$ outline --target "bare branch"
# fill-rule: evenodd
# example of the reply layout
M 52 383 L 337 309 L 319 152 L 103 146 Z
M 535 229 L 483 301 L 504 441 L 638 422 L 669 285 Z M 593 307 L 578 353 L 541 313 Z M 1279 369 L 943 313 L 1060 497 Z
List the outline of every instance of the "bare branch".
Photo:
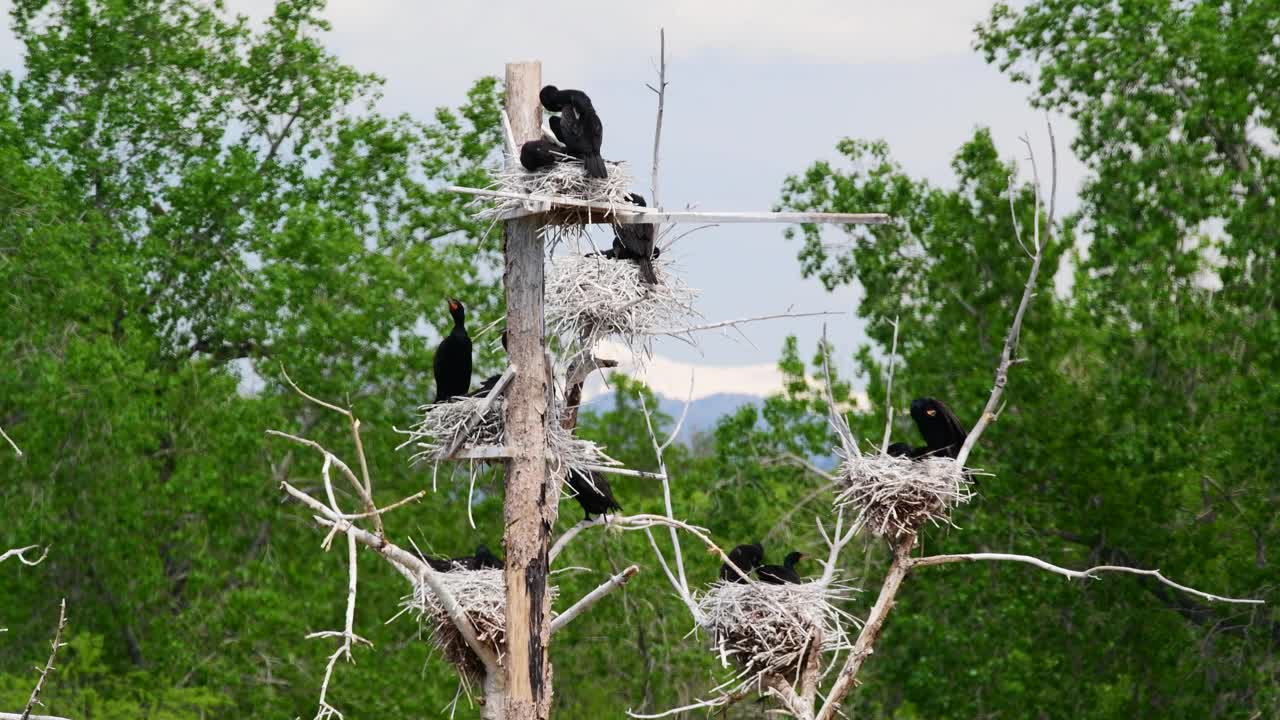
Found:
M 652 206 L 661 207 L 659 196 L 659 189 L 660 147 L 664 110 L 665 90 L 667 86 L 666 75 L 665 28 L 660 28 L 660 53 L 658 67 L 658 88 L 652 88 L 657 95 L 657 108 L 651 169 L 651 188 Z
M 728 706 L 736 703 L 751 694 L 752 690 L 748 688 L 725 694 L 705 701 L 701 701 L 688 705 L 671 709 L 655 714 L 643 714 L 635 713 L 628 709 L 627 716 L 643 720 L 650 720 L 678 715 L 702 709 L 711 709 Z
M 707 324 L 676 329 L 658 330 L 652 333 L 672 336 L 685 335 L 692 333 L 728 327 L 736 327 L 741 324 L 778 319 L 844 315 L 845 313 L 837 311 L 815 311 L 813 312 L 794 313 L 790 312 L 759 316 L 746 317 Z
M 620 573 L 611 577 L 604 583 L 583 597 L 553 621 L 551 627 L 551 634 L 555 633 L 591 607 L 606 595 L 626 584 L 633 576 L 639 572 L 639 566 L 631 565 Z
M 475 631 L 460 605 L 440 580 L 436 572 L 421 558 L 387 540 L 355 526 L 349 521 L 338 516 L 324 504 L 286 482 L 280 485 L 286 492 L 317 513 L 314 518 L 318 524 L 347 533 L 358 542 L 375 550 L 413 582 L 423 581 L 439 599 L 467 644 L 481 659 L 490 672 L 499 668 L 497 659 L 490 649 L 478 640 Z
M 1027 555 L 996 553 L 969 553 L 921 557 L 911 561 L 911 568 L 962 562 L 989 561 L 1008 561 L 1026 563 L 1071 579 L 1098 579 L 1099 573 L 1116 572 L 1153 577 L 1161 583 L 1186 593 L 1200 597 L 1212 602 L 1220 602 L 1242 604 L 1266 604 L 1263 600 L 1230 598 L 1204 592 L 1177 583 L 1162 575 L 1159 570 L 1147 570 L 1123 566 L 1109 565 L 1097 566 L 1081 571 L 1070 570 Z
M 0 427 L 0 437 L 3 437 L 13 449 L 18 457 L 22 457 L 24 453 L 8 434 L 4 431 L 3 427 Z
M 893 419 L 892 390 L 894 374 L 894 366 L 899 330 L 899 321 L 896 316 L 892 324 L 894 330 L 887 374 L 886 393 L 886 423 L 881 452 L 887 452 L 890 442 Z
M 30 560 L 25 556 L 27 552 L 42 549 L 37 545 L 32 545 L 21 548 L 9 549 L 0 555 L 0 563 L 12 557 L 17 557 L 24 565 L 31 566 L 37 565 L 47 557 L 48 551 L 48 547 L 43 548 L 41 555 L 34 560 Z
M 992 391 L 980 417 L 967 437 L 956 459 L 957 463 L 963 466 L 977 441 L 990 423 L 994 420 L 1007 382 L 1009 369 L 1015 363 L 1014 352 L 1017 347 L 1025 313 L 1035 292 L 1036 282 L 1044 253 L 1044 248 L 1051 236 L 1054 220 L 1051 209 L 1043 243 L 1040 236 L 1040 184 L 1034 158 L 1029 141 L 1024 139 L 1031 154 L 1035 200 L 1033 235 L 1034 255 L 1022 297 L 1005 340 Z M 1056 147 L 1053 151 L 1055 176 L 1052 181 L 1053 191 L 1056 196 Z M 1049 201 L 1052 209 L 1056 203 L 1056 198 Z M 1052 148 L 1055 143 L 1050 132 L 1050 143 Z
M 673 505 L 671 500 L 670 485 L 665 464 L 664 449 L 659 443 L 655 434 L 650 413 L 643 395 L 639 394 L 642 410 L 646 421 L 646 425 L 659 466 L 659 471 L 663 476 L 662 485 L 665 511 L 668 519 L 674 521 Z M 683 595 L 691 597 L 683 563 L 682 552 L 676 527 L 669 527 L 669 533 L 673 548 L 675 562 L 680 584 L 680 589 Z
M 327 693 L 337 661 L 344 656 L 350 662 L 354 662 L 351 651 L 354 644 L 361 643 L 372 646 L 372 643 L 354 633 L 354 621 L 357 591 L 357 542 L 353 533 L 347 532 L 348 546 L 349 582 L 344 629 L 340 631 L 323 631 L 306 635 L 307 639 L 338 637 L 342 638 L 342 643 L 330 656 L 327 663 L 320 690 L 316 720 L 321 720 L 334 716 L 341 718 L 342 714 L 327 701 Z
M 915 542 L 915 535 L 908 535 L 900 540 L 895 549 L 894 558 L 877 599 L 847 659 L 815 720 L 833 720 L 839 712 L 840 705 L 854 685 L 858 673 L 866 658 L 870 656 L 902 582 L 911 568 L 910 554 Z
M 53 663 L 58 651 L 63 645 L 61 639 L 66 623 L 66 603 L 65 598 L 61 600 L 59 619 L 51 645 L 51 651 L 45 666 L 39 672 L 39 678 L 20 717 L 23 720 L 29 720 L 33 717 L 31 713 L 36 706 L 44 706 L 39 698 L 48 675 L 53 669 Z
M 812 708 L 806 705 L 804 701 L 796 692 L 793 686 L 783 677 L 776 675 L 770 675 L 766 681 L 768 693 L 779 699 L 791 714 L 799 720 L 810 720 L 814 717 Z

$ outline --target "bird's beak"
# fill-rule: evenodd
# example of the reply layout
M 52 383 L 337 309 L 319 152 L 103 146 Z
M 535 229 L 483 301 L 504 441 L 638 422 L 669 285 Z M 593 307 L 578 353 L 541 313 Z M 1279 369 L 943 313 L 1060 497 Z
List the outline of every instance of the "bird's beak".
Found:
M 929 409 L 925 412 L 929 417 L 936 416 L 937 412 L 936 409 Z

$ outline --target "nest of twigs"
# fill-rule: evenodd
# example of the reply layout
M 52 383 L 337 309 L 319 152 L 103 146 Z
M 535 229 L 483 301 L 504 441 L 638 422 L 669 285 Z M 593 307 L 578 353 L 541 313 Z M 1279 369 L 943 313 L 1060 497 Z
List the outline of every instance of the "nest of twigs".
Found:
M 586 256 L 576 253 L 559 257 L 551 262 L 546 275 L 546 320 L 550 331 L 560 337 L 577 344 L 584 352 L 590 351 L 601 340 L 612 337 L 624 342 L 636 355 L 647 354 L 653 335 L 682 329 L 699 316 L 694 307 L 697 291 L 685 284 L 673 270 L 671 262 L 664 257 L 652 261 L 659 284 L 648 285 L 640 281 L 638 265 L 633 261 L 608 259 L 598 255 Z
M 926 524 L 952 526 L 951 513 L 954 508 L 971 500 L 973 495 L 970 473 L 949 457 L 929 457 L 915 460 L 879 453 L 846 455 L 842 452 L 843 459 L 837 474 L 841 489 L 834 500 L 837 507 L 850 507 L 858 513 L 854 522 L 879 536 L 892 539 L 917 531 Z
M 419 407 L 420 419 L 408 430 L 403 432 L 410 438 L 400 446 L 413 445 L 417 451 L 410 457 L 413 464 L 428 462 L 437 463 L 448 458 L 449 449 L 456 447 L 454 452 L 479 447 L 502 447 L 505 443 L 505 427 L 504 420 L 505 398 L 496 396 L 484 409 L 485 398 L 467 397 L 446 403 L 430 404 Z M 578 438 L 557 421 L 547 423 L 547 433 L 550 470 L 557 472 L 573 469 L 585 471 L 591 466 L 612 466 L 620 463 L 605 454 L 600 446 L 591 441 Z M 560 407 L 555 407 L 550 417 L 560 418 Z
M 847 599 L 850 589 L 844 586 L 817 582 L 794 584 L 734 583 L 722 581 L 712 585 L 707 593 L 697 600 L 703 626 L 710 634 L 714 644 L 713 651 L 726 663 L 731 662 L 740 670 L 732 682 L 744 686 L 773 673 L 793 680 L 800 672 L 814 642 L 824 654 L 849 648 L 847 627 L 857 622 L 854 618 L 836 607 L 836 602 Z
M 538 171 L 528 171 L 517 162 L 494 171 L 491 189 L 511 193 L 552 197 L 557 196 L 599 203 L 611 204 L 626 208 L 632 207 L 629 194 L 634 181 L 625 162 L 606 162 L 608 176 L 604 178 L 587 177 L 581 160 L 570 159 Z M 481 207 L 475 216 L 482 221 L 496 219 L 504 212 L 522 209 L 526 201 L 512 198 L 486 198 L 477 201 Z
M 484 569 L 472 571 L 456 570 L 436 574 L 464 612 L 479 640 L 499 658 L 505 653 L 505 588 L 502 569 Z M 484 677 L 484 663 L 468 645 L 438 598 L 424 582 L 415 585 L 413 594 L 405 598 L 402 604 L 418 615 L 420 623 L 428 628 L 431 641 L 448 661 L 468 680 L 478 680 Z M 553 600 L 558 590 L 554 585 L 550 589 Z

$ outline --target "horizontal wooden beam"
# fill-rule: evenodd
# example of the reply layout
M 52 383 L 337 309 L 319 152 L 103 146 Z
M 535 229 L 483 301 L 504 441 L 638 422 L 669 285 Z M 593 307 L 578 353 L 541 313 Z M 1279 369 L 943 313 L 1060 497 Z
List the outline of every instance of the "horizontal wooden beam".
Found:
M 888 224 L 892 217 L 883 213 L 819 213 L 797 212 L 715 211 L 666 211 L 661 209 L 593 202 L 566 197 L 523 194 L 450 185 L 448 190 L 469 195 L 519 200 L 537 206 L 533 209 L 515 209 L 498 214 L 495 219 L 504 220 L 546 214 L 548 224 L 653 224 L 686 222 L 707 223 L 798 223 L 862 225 Z

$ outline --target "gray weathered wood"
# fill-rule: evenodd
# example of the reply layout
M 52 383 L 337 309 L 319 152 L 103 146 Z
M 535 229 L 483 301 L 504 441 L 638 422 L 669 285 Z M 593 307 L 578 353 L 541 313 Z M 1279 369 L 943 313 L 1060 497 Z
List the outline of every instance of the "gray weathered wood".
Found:
M 546 448 L 549 380 L 544 355 L 544 245 L 536 216 L 506 221 L 504 282 L 507 308 L 507 350 L 510 363 L 520 368 L 507 394 L 505 409 L 505 432 L 511 456 L 507 462 L 504 505 L 506 557 L 504 575 L 506 595 L 506 718 L 548 720 L 551 698 L 551 670 L 547 649 L 551 624 L 551 604 L 548 585 L 550 531 L 557 514 L 558 489 L 547 471 Z M 540 138 L 542 113 L 538 95 L 541 85 L 541 64 L 535 61 L 506 65 L 506 108 L 517 145 Z
M 603 224 L 641 224 L 690 222 L 711 223 L 803 223 L 828 224 L 888 224 L 892 217 L 884 213 L 826 213 L 804 212 L 724 211 L 670 211 L 654 208 L 640 208 L 628 205 L 614 205 L 558 196 L 533 195 L 472 188 L 461 186 L 449 186 L 449 191 L 478 196 L 526 200 L 532 203 L 541 203 L 550 210 L 513 210 L 498 215 L 499 219 L 514 219 L 539 215 L 549 215 L 548 223 Z M 589 219 L 586 213 L 576 212 L 578 208 L 596 211 Z

